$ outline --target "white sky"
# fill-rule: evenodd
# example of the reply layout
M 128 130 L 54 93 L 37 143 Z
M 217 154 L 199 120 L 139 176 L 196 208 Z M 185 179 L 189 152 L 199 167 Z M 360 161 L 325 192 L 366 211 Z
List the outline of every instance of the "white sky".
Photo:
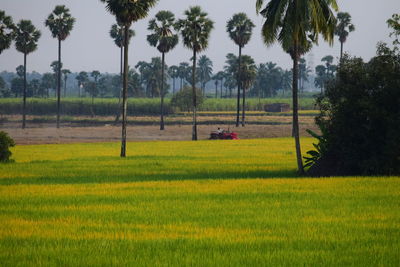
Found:
M 98 0 L 0 0 L 0 9 L 3 10 L 17 22 L 21 19 L 30 19 L 36 27 L 40 29 L 42 34 L 39 44 L 38 50 L 28 56 L 28 71 L 46 72 L 50 71 L 50 63 L 57 58 L 57 41 L 51 37 L 50 32 L 44 25 L 44 21 L 56 5 L 63 4 L 70 8 L 72 15 L 77 19 L 74 28 L 67 40 L 62 43 L 62 54 L 64 67 L 68 68 L 74 72 L 96 70 L 113 73 L 119 72 L 119 51 L 109 36 L 109 30 L 115 19 L 105 9 L 105 5 Z M 242 53 L 250 55 L 259 63 L 272 61 L 285 68 L 291 68 L 290 57 L 277 45 L 267 48 L 262 42 L 260 33 L 263 20 L 261 16 L 257 16 L 255 10 L 255 0 L 160 0 L 156 7 L 152 9 L 147 18 L 133 25 L 136 34 L 131 43 L 129 55 L 129 63 L 132 67 L 140 60 L 148 61 L 155 56 L 159 56 L 158 52 L 154 47 L 150 47 L 146 41 L 148 21 L 160 10 L 170 10 L 179 18 L 183 18 L 183 13 L 189 6 L 200 5 L 215 23 L 215 28 L 212 33 L 208 50 L 204 52 L 214 63 L 214 72 L 223 68 L 225 56 L 228 52 L 237 53 L 237 48 L 225 32 L 226 21 L 235 13 L 246 12 L 256 25 L 252 39 Z M 351 33 L 344 48 L 350 55 L 360 56 L 367 60 L 375 55 L 377 41 L 391 42 L 388 36 L 389 32 L 385 21 L 394 13 L 400 13 L 400 0 L 337 0 L 341 11 L 349 12 L 356 27 L 356 31 Z M 0 55 L 0 70 L 14 71 L 17 66 L 23 63 L 23 56 L 15 50 L 13 46 Z M 334 46 L 330 47 L 321 41 L 319 46 L 306 56 L 307 60 L 312 60 L 314 66 L 319 64 L 322 57 L 330 53 L 337 59 L 340 48 L 339 41 L 335 40 Z M 178 64 L 183 61 L 188 61 L 191 56 L 191 52 L 180 44 L 166 56 L 167 65 Z

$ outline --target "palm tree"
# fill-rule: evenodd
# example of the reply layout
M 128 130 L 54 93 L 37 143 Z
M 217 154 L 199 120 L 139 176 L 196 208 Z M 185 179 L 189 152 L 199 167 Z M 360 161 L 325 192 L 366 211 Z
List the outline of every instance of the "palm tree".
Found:
M 64 97 L 66 97 L 66 91 L 68 90 L 66 90 L 68 75 L 72 73 L 71 72 L 69 69 L 62 69 L 62 71 L 61 71 L 64 77 Z
M 118 103 L 118 108 L 115 120 L 116 123 L 117 121 L 118 123 L 122 108 L 121 104 L 121 100 L 123 88 L 123 59 L 124 39 L 124 32 L 123 27 L 124 26 L 119 23 L 117 24 L 113 24 L 109 33 L 111 38 L 113 39 L 116 46 L 120 48 L 120 67 L 121 87 Z M 129 40 L 136 35 L 134 31 L 130 29 L 128 32 L 128 36 Z
M 60 118 L 60 108 L 61 86 L 61 41 L 64 41 L 69 35 L 73 28 L 74 22 L 75 24 L 75 19 L 71 15 L 68 8 L 64 5 L 58 5 L 48 17 L 45 22 L 45 26 L 49 27 L 53 37 L 58 39 L 58 60 L 59 64 L 58 64 L 57 87 L 57 128 L 59 128 Z
M 94 82 L 91 86 L 90 94 L 92 98 L 91 107 L 91 116 L 94 117 L 94 98 L 97 94 L 98 90 L 97 87 L 98 83 L 98 79 L 101 75 L 101 73 L 99 71 L 95 70 L 91 72 L 90 76 L 94 78 Z
M 87 73 L 88 72 L 82 71 L 74 78 L 78 81 L 79 93 L 79 97 L 81 97 L 82 90 L 86 85 L 89 80 L 89 77 Z
M 54 89 L 55 97 L 57 97 L 57 89 L 56 91 L 57 86 L 57 82 L 58 72 L 59 68 L 62 69 L 63 65 L 62 62 L 59 67 L 59 62 L 60 61 L 53 61 L 50 65 L 51 69 L 53 70 L 54 76 L 54 83 L 53 87 Z
M 0 54 L 6 49 L 10 48 L 11 43 L 14 38 L 14 34 L 15 26 L 11 17 L 6 15 L 4 11 L 0 9 Z
M 180 79 L 180 90 L 184 89 L 183 88 L 184 82 L 188 76 L 189 63 L 185 62 L 181 62 L 178 67 L 178 75 Z
M 215 98 L 219 97 L 218 96 L 218 84 L 220 84 L 220 94 L 222 98 L 222 83 L 223 85 L 222 80 L 224 79 L 224 75 L 223 71 L 220 71 L 218 72 L 214 75 L 212 79 L 214 80 L 216 88 L 215 86 Z
M 169 72 L 169 76 L 173 79 L 173 96 L 175 93 L 175 81 L 178 77 L 179 79 L 179 67 L 175 65 L 171 65 L 173 66 L 170 66 L 168 72 Z
M 24 130 L 26 123 L 26 107 L 27 85 L 26 72 L 27 58 L 27 54 L 34 52 L 37 48 L 37 43 L 41 35 L 41 31 L 37 30 L 30 20 L 21 20 L 17 25 L 15 31 L 15 44 L 17 51 L 18 51 L 24 54 L 24 62 L 23 75 L 24 79 L 23 100 L 23 114 L 22 127 Z
M 213 64 L 212 62 L 207 56 L 203 55 L 199 58 L 198 65 L 199 78 L 201 85 L 201 90 L 202 88 L 203 95 L 205 95 L 205 91 L 206 83 L 211 80 L 211 78 L 213 70 Z
M 312 42 L 316 43 L 318 40 L 318 35 L 322 34 L 323 38 L 331 44 L 333 43 L 336 20 L 334 14 L 331 9 L 338 10 L 336 0 L 317 0 L 313 1 L 305 0 L 273 0 L 269 1 L 263 0 L 257 0 L 256 5 L 256 9 L 265 19 L 262 29 L 262 33 L 265 44 L 269 46 L 278 41 L 282 46 L 284 50 L 290 52 L 293 62 L 293 84 L 292 88 L 293 92 L 293 130 L 295 142 L 298 170 L 301 174 L 304 172 L 300 145 L 298 115 L 298 62 L 301 55 L 305 51 L 310 47 Z M 263 5 L 267 2 L 266 6 Z
M 149 10 L 156 4 L 157 0 L 138 0 L 134 1 L 128 0 L 100 0 L 101 2 L 106 3 L 106 8 L 111 14 L 115 16 L 118 22 L 123 25 L 124 31 L 124 36 L 129 36 L 129 29 L 133 23 L 141 19 L 145 18 L 148 14 Z M 124 37 L 124 63 L 123 82 L 122 123 L 121 153 L 120 154 L 121 157 L 126 157 L 126 137 L 127 115 L 127 100 L 128 74 L 129 70 L 128 65 L 128 55 L 129 39 Z
M 184 46 L 185 46 L 193 51 L 192 80 L 193 104 L 193 121 L 192 136 L 192 140 L 197 140 L 197 113 L 196 86 L 196 67 L 197 53 L 198 53 L 204 50 L 208 47 L 208 40 L 212 29 L 213 29 L 214 22 L 207 18 L 208 14 L 202 11 L 200 6 L 194 6 L 185 11 L 186 18 L 178 20 L 176 25 L 176 29 L 180 31 L 183 39 Z
M 150 45 L 156 47 L 162 55 L 162 66 L 161 89 L 160 95 L 161 99 L 161 103 L 160 130 L 164 130 L 164 94 L 165 68 L 165 54 L 172 50 L 178 43 L 178 35 L 172 31 L 175 23 L 175 17 L 173 13 L 169 11 L 160 11 L 156 14 L 155 19 L 149 20 L 148 30 L 152 31 L 152 34 L 148 35 L 147 39 Z
M 345 43 L 350 32 L 352 32 L 355 30 L 355 26 L 351 23 L 351 16 L 349 13 L 345 12 L 339 12 L 337 15 L 337 23 L 335 31 L 335 35 L 337 35 L 341 44 L 340 57 L 340 61 L 341 61 L 343 54 L 343 44 Z
M 240 100 L 240 95 L 241 83 L 240 79 L 241 67 L 241 58 L 242 48 L 251 40 L 252 30 L 255 26 L 251 20 L 247 16 L 245 13 L 236 13 L 227 23 L 226 28 L 230 38 L 238 45 L 239 49 L 239 59 L 238 57 L 239 62 L 237 78 L 238 80 L 237 84 L 238 88 L 237 99 L 237 106 L 236 127 L 240 126 L 239 125 Z M 243 93 L 244 95 L 244 88 Z

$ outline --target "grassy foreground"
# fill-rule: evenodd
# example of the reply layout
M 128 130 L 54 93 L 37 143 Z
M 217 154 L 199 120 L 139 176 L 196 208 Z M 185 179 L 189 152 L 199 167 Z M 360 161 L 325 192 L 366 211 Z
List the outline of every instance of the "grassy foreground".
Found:
M 293 144 L 292 139 L 265 139 L 261 140 L 179 142 L 152 142 L 128 143 L 128 159 L 118 159 L 119 145 L 115 143 L 91 144 L 18 146 L 13 150 L 17 163 L 0 166 L 0 266 L 41 265 L 84 266 L 91 265 L 180 266 L 184 265 L 207 266 L 340 266 L 347 265 L 370 266 L 397 266 L 400 261 L 400 177 L 384 177 L 366 178 L 358 177 L 322 179 L 296 178 Z M 312 139 L 303 139 L 303 150 L 310 148 Z

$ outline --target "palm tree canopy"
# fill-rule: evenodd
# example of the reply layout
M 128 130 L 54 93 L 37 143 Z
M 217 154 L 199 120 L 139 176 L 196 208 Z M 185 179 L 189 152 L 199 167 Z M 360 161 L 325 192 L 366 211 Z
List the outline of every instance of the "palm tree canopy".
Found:
M 173 65 L 169 67 L 168 72 L 170 77 L 176 79 L 174 78 L 179 78 L 179 67 L 175 65 Z
M 226 29 L 229 34 L 229 37 L 239 46 L 243 48 L 250 40 L 252 34 L 252 30 L 255 26 L 251 20 L 249 19 L 245 13 L 238 13 L 233 16 L 227 23 Z
M 65 5 L 58 5 L 58 7 L 57 5 L 51 14 L 50 14 L 45 22 L 45 26 L 49 27 L 50 30 L 52 34 L 53 38 L 56 38 L 61 41 L 65 40 L 69 35 L 73 28 L 73 26 L 75 22 L 75 18 L 72 17 L 68 8 L 67 9 Z
M 30 20 L 21 20 L 17 25 L 17 26 L 15 30 L 15 46 L 18 51 L 25 54 L 29 54 L 37 49 L 37 43 L 41 35 L 41 32 L 35 28 L 35 27 Z
M 64 76 L 69 76 L 67 75 L 71 74 L 71 71 L 68 69 L 62 69 L 62 71 L 61 71 Z
M 349 32 L 353 32 L 355 30 L 355 26 L 351 23 L 351 17 L 349 13 L 345 12 L 339 12 L 337 15 L 337 23 L 335 31 L 335 33 L 338 37 L 339 35 L 339 41 L 343 43 L 346 42 Z
M 1 55 L 2 51 L 9 48 L 14 37 L 14 34 L 15 26 L 11 17 L 6 15 L 4 11 L 0 9 L 0 53 Z
M 272 45 L 275 41 L 279 42 L 285 51 L 293 50 L 293 45 L 296 44 L 297 48 L 305 50 L 310 46 L 310 42 L 317 43 L 320 34 L 324 37 L 322 38 L 332 44 L 336 23 L 336 18 L 330 7 L 332 7 L 336 12 L 338 8 L 336 0 L 271 0 L 263 7 L 265 0 L 257 0 L 256 5 L 256 10 L 266 19 L 262 29 L 263 38 L 266 45 Z
M 151 46 L 157 47 L 158 50 L 162 53 L 166 53 L 173 49 L 177 45 L 178 41 L 178 35 L 172 31 L 175 23 L 175 17 L 173 13 L 169 11 L 161 11 L 156 14 L 155 18 L 149 21 L 148 29 L 153 33 L 147 36 L 147 40 Z
M 100 0 L 101 2 L 106 3 L 106 8 L 112 15 L 116 16 L 118 22 L 124 25 L 129 26 L 134 22 L 144 18 L 148 15 L 148 11 L 159 1 L 157 0 Z
M 109 33 L 110 33 L 110 37 L 113 39 L 116 46 L 120 47 L 120 48 L 124 46 L 124 32 L 122 26 L 121 26 L 117 24 L 113 24 Z M 131 29 L 129 29 L 128 34 L 128 43 L 130 39 L 135 36 L 135 32 Z
M 200 6 L 194 6 L 185 11 L 186 18 L 178 20 L 175 26 L 176 29 L 181 32 L 182 37 L 184 45 L 188 48 L 197 52 L 200 52 L 204 50 L 208 47 L 208 41 L 211 31 L 214 27 L 214 22 L 207 18 L 208 14 L 202 11 Z
M 257 73 L 257 67 L 254 60 L 251 56 L 246 55 L 242 55 L 241 61 L 240 74 L 240 80 L 242 85 L 244 89 L 249 89 L 253 83 L 256 77 Z M 231 53 L 230 53 L 225 57 L 227 58 L 226 63 L 225 69 L 226 73 L 228 73 L 233 77 L 237 77 L 239 72 L 239 58 L 235 55 Z
M 53 61 L 50 65 L 50 66 L 55 74 L 56 72 L 57 74 L 59 67 L 59 62 L 57 61 Z M 63 63 L 61 61 L 60 66 L 60 70 L 63 66 Z

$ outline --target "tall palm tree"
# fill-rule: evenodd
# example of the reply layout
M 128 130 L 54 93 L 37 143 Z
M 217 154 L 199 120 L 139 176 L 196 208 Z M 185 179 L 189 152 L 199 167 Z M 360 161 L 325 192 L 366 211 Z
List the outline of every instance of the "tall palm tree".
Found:
M 0 9 L 0 55 L 4 50 L 9 48 L 14 37 L 14 34 L 15 26 L 11 17 L 6 15 L 4 11 Z
M 49 27 L 53 37 L 58 39 L 58 60 L 59 64 L 58 64 L 57 87 L 57 128 L 59 128 L 60 118 L 60 108 L 61 86 L 61 42 L 65 40 L 69 35 L 73 28 L 74 22 L 75 24 L 75 19 L 71 15 L 69 9 L 64 5 L 58 5 L 48 17 L 45 22 L 45 26 Z
M 201 85 L 201 90 L 202 88 L 203 95 L 205 95 L 205 91 L 206 83 L 211 80 L 211 78 L 213 70 L 213 63 L 207 56 L 203 55 L 199 58 L 198 62 L 198 66 L 199 78 Z
M 26 123 L 26 107 L 27 85 L 26 73 L 27 57 L 28 54 L 34 52 L 37 48 L 37 43 L 41 35 L 41 31 L 37 30 L 30 20 L 21 20 L 17 25 L 15 31 L 15 44 L 17 51 L 18 51 L 24 54 L 24 62 L 23 75 L 24 79 L 23 100 L 23 114 L 22 127 L 24 130 Z
M 124 26 L 119 23 L 115 24 L 113 24 L 109 33 L 111 38 L 113 39 L 116 46 L 120 48 L 120 67 L 121 87 L 118 103 L 118 108 L 115 120 L 115 122 L 118 122 L 120 117 L 122 108 L 121 105 L 121 100 L 123 88 L 123 60 L 124 40 L 124 32 L 123 27 Z M 128 35 L 129 40 L 133 37 L 135 36 L 135 32 L 129 28 Z
M 62 69 L 62 71 L 61 71 L 64 78 L 64 97 L 66 97 L 66 91 L 68 90 L 66 90 L 68 75 L 72 74 L 70 73 L 72 72 L 68 69 Z
M 239 125 L 240 100 L 240 95 L 241 83 L 240 79 L 241 67 L 241 58 L 242 48 L 251 40 L 252 30 L 255 26 L 251 20 L 247 16 L 245 13 L 236 13 L 227 23 L 226 29 L 228 33 L 230 38 L 238 45 L 239 49 L 239 67 L 237 77 L 238 80 L 237 85 L 238 89 L 237 98 L 237 106 L 236 127 L 240 126 Z M 244 95 L 244 88 L 243 93 Z
M 193 51 L 193 55 L 192 60 L 193 60 L 192 71 L 192 82 L 193 104 L 193 119 L 192 136 L 192 140 L 197 140 L 197 114 L 196 85 L 196 67 L 197 53 L 205 50 L 208 46 L 208 41 L 210 33 L 214 26 L 214 22 L 209 19 L 207 13 L 202 11 L 200 6 L 194 6 L 185 11 L 186 19 L 180 19 L 176 24 L 176 29 L 180 31 L 183 39 L 184 46 L 185 46 Z
M 157 0 L 138 0 L 134 1 L 130 0 L 99 0 L 106 4 L 106 8 L 111 14 L 115 16 L 117 20 L 124 28 L 124 36 L 129 36 L 129 29 L 133 23 L 141 19 L 145 18 L 148 14 L 149 10 L 157 3 Z M 127 90 L 128 84 L 128 74 L 129 70 L 128 65 L 128 55 L 129 39 L 124 37 L 124 65 L 123 82 L 122 123 L 121 153 L 120 154 L 121 157 L 126 157 L 126 137 L 127 115 L 127 100 L 128 94 Z
M 341 44 L 340 57 L 340 61 L 341 61 L 343 54 L 343 45 L 346 41 L 349 34 L 351 32 L 355 31 L 355 27 L 351 22 L 351 16 L 349 13 L 345 12 L 339 12 L 337 15 L 337 23 L 335 31 L 335 35 L 337 35 Z
M 169 11 L 160 11 L 156 14 L 155 18 L 149 21 L 148 29 L 153 33 L 147 36 L 147 40 L 151 46 L 157 47 L 157 48 L 162 55 L 162 65 L 161 86 L 161 90 L 160 94 L 161 100 L 161 105 L 160 126 L 160 130 L 164 130 L 164 102 L 165 64 L 165 54 L 172 50 L 178 43 L 178 35 L 174 31 L 175 17 L 173 13 Z
M 327 41 L 331 44 L 333 43 L 334 34 L 336 23 L 336 19 L 331 9 L 338 10 L 336 0 L 317 0 L 313 1 L 305 0 L 273 0 L 269 1 L 263 0 L 257 0 L 256 5 L 256 11 L 266 18 L 262 28 L 262 33 L 265 44 L 269 46 L 278 41 L 285 51 L 289 51 L 293 61 L 293 84 L 292 88 L 293 92 L 293 133 L 295 138 L 295 142 L 298 170 L 301 174 L 304 172 L 300 145 L 298 115 L 298 62 L 301 54 L 309 48 L 312 42 L 317 43 L 319 34 Z

